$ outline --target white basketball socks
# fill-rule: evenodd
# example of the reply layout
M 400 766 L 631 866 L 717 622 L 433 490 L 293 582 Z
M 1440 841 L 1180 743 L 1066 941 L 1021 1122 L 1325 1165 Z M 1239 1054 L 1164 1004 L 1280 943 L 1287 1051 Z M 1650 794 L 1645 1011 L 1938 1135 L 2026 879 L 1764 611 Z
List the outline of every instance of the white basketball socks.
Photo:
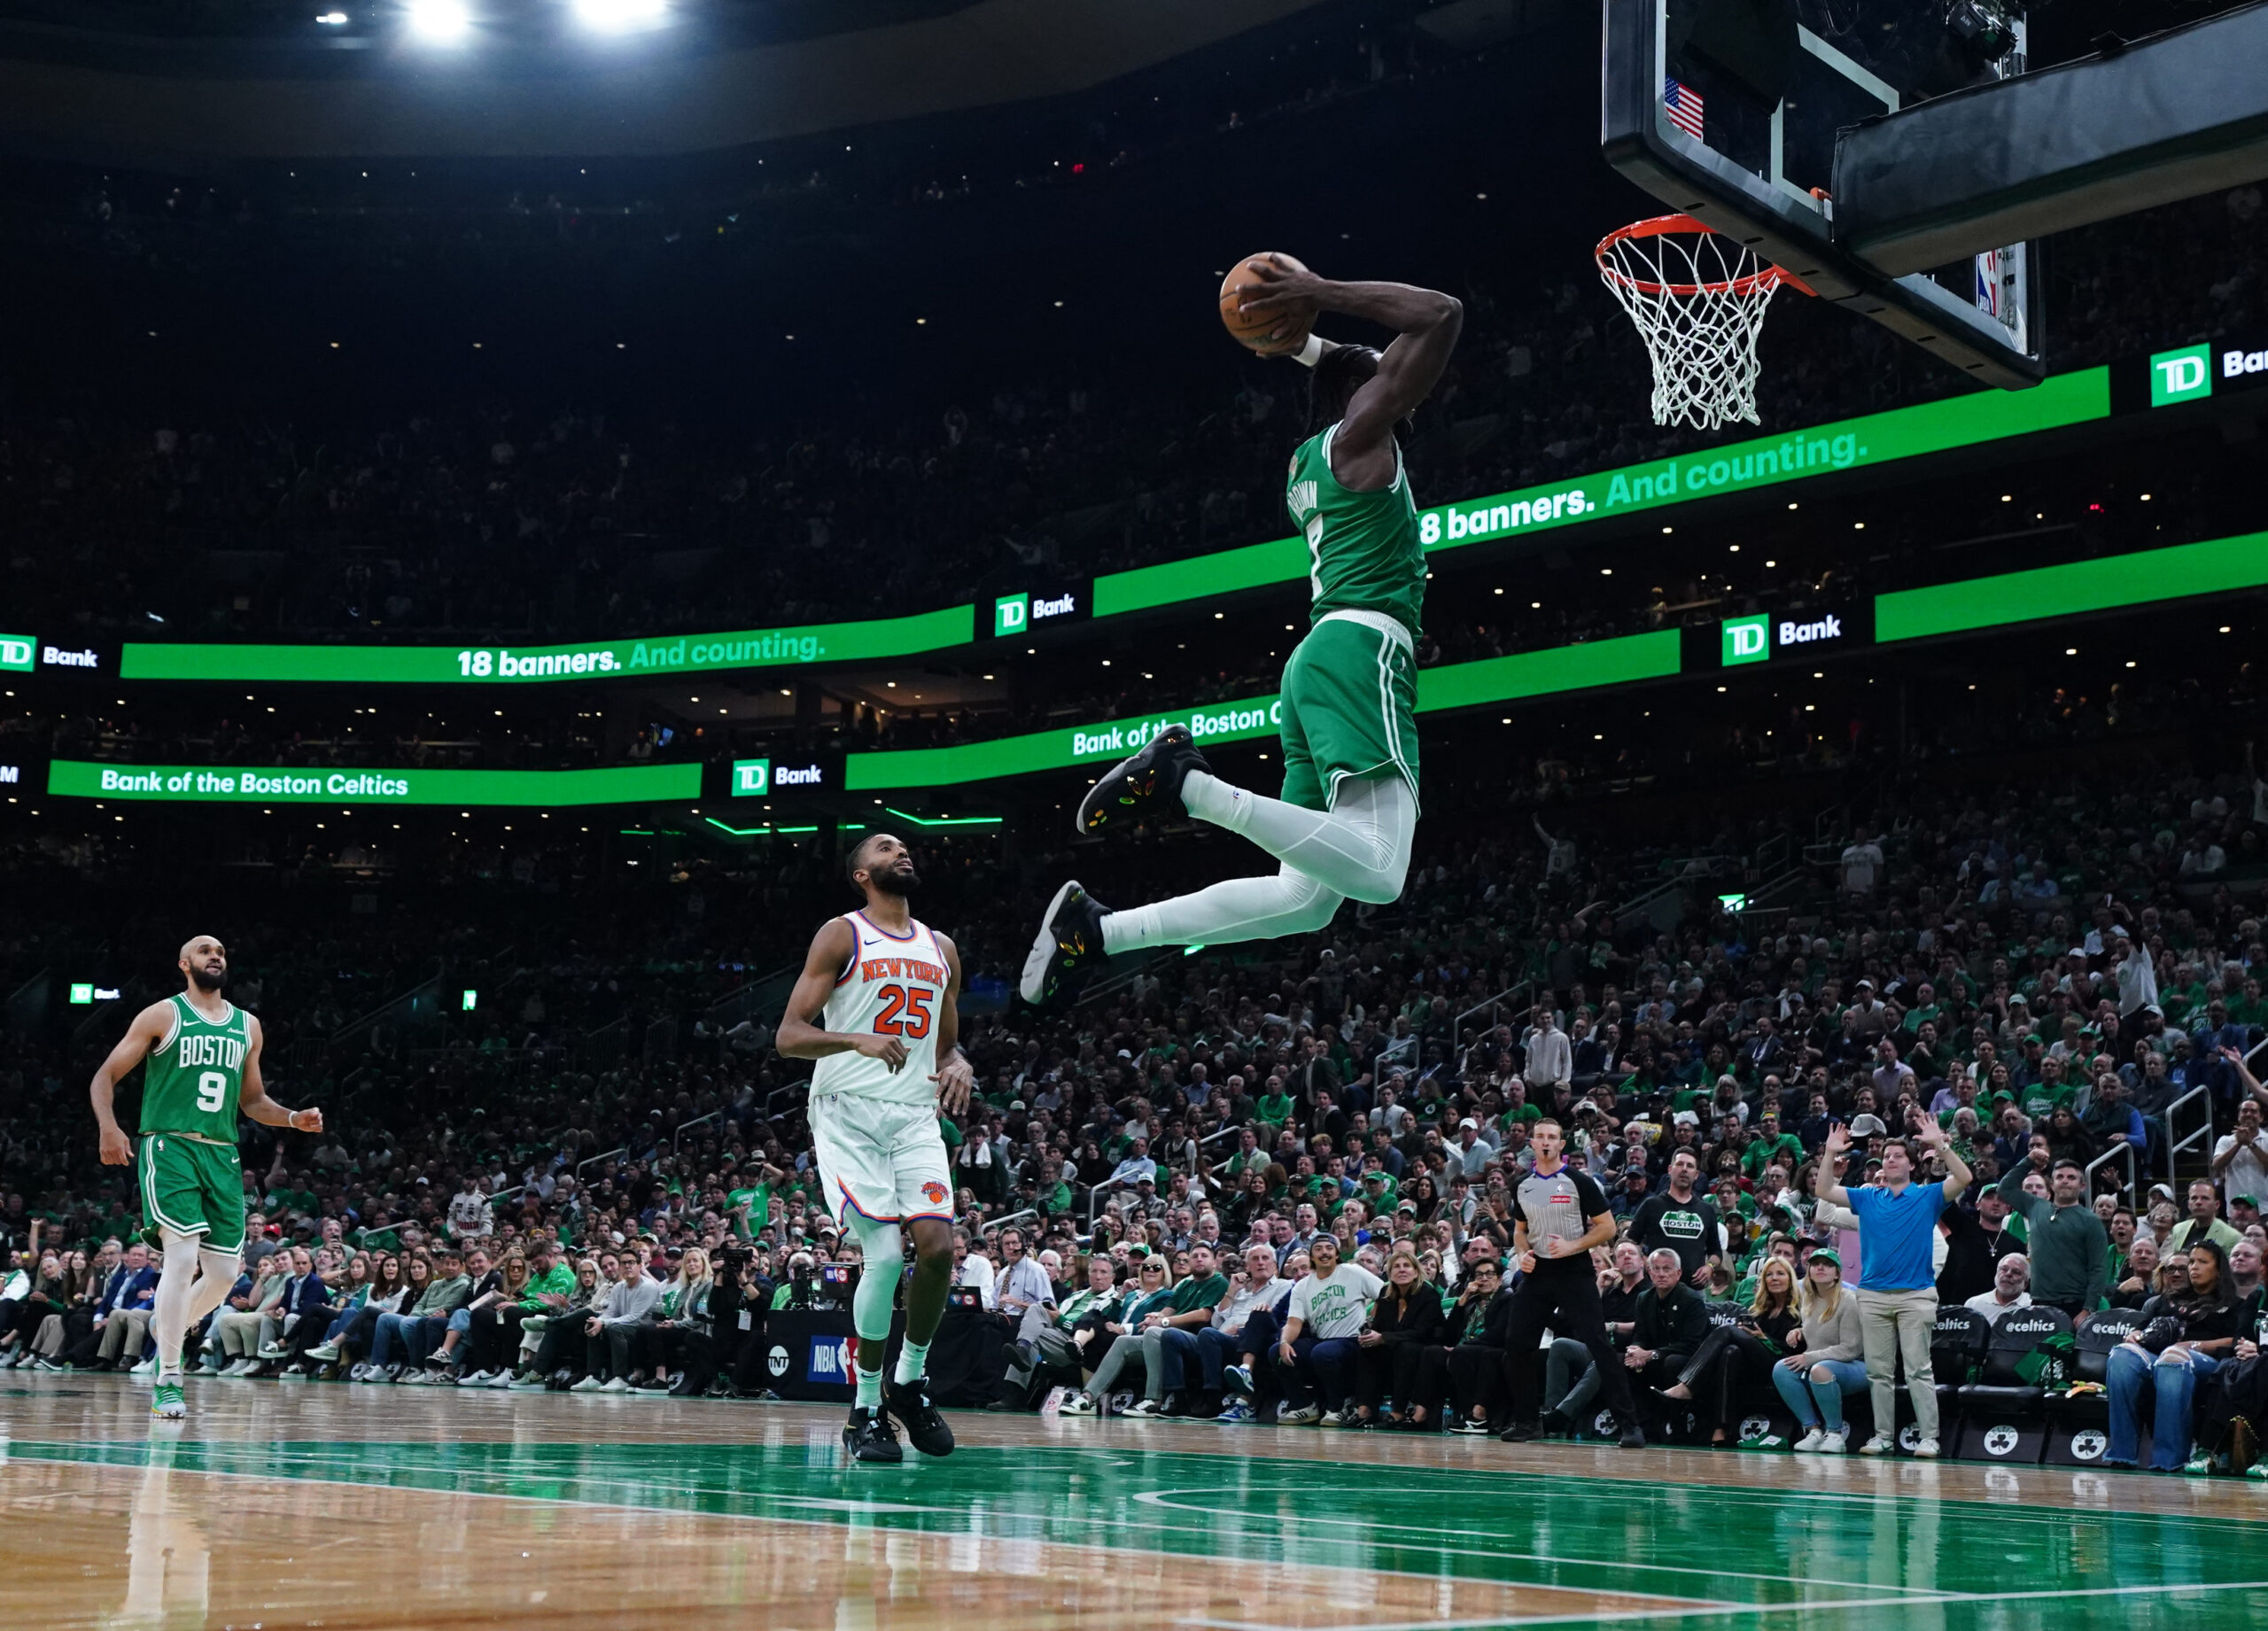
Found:
M 1111 953 L 1173 944 L 1212 944 L 1312 932 L 1326 925 L 1345 897 L 1381 904 L 1399 897 L 1409 863 L 1418 812 L 1414 795 L 1400 775 L 1343 780 L 1333 810 L 1323 813 L 1250 792 L 1204 772 L 1192 771 L 1183 781 L 1179 797 L 1192 815 L 1246 836 L 1284 864 L 1276 877 L 1232 880 L 1189 895 L 1107 914 L 1102 921 L 1106 950 Z

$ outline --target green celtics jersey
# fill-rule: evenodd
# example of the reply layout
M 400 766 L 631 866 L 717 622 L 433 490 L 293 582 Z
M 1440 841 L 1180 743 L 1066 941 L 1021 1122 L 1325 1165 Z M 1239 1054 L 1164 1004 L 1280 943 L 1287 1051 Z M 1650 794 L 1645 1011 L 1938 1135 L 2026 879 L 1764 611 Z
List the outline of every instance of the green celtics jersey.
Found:
M 209 1021 L 190 1005 L 184 994 L 170 998 L 175 1014 L 170 1034 L 147 1057 L 140 1122 L 140 1131 L 190 1133 L 232 1146 L 237 1143 L 237 1105 L 245 1057 L 249 1048 L 249 1014 L 231 1003 L 221 1022 Z
M 1419 632 L 1426 571 L 1415 503 L 1397 447 L 1394 480 L 1386 490 L 1358 493 L 1343 487 L 1332 470 L 1329 454 L 1336 424 L 1299 446 L 1290 462 L 1286 497 L 1291 516 L 1307 540 L 1310 555 L 1311 622 L 1338 610 L 1367 610 L 1392 616 L 1415 635 Z

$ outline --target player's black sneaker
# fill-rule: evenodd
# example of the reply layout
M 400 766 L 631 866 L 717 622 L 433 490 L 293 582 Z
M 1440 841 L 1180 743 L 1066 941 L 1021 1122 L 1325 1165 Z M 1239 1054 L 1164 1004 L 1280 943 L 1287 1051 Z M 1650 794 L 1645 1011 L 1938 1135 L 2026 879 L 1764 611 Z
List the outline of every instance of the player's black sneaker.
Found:
M 951 1454 L 955 1447 L 954 1434 L 928 1399 L 925 1377 L 903 1385 L 893 1381 L 885 1386 L 886 1410 L 905 1431 L 913 1448 L 925 1456 L 941 1457 Z
M 1075 826 L 1082 836 L 1130 829 L 1138 822 L 1160 813 L 1185 814 L 1178 796 L 1183 779 L 1190 770 L 1210 770 L 1187 727 L 1174 725 L 1161 731 L 1138 751 L 1118 764 L 1097 781 L 1080 803 Z
M 1043 1008 L 1074 997 L 1091 972 L 1106 960 L 1101 920 L 1109 910 L 1085 892 L 1076 880 L 1063 885 L 1052 898 L 1020 978 L 1018 990 L 1025 1003 Z
M 855 1461 L 895 1464 L 904 1460 L 903 1451 L 887 1413 L 854 1407 L 843 1430 L 843 1439 Z
M 1626 1449 L 1644 1448 L 1648 1443 L 1639 1417 L 1633 1415 L 1620 1420 L 1619 1447 Z

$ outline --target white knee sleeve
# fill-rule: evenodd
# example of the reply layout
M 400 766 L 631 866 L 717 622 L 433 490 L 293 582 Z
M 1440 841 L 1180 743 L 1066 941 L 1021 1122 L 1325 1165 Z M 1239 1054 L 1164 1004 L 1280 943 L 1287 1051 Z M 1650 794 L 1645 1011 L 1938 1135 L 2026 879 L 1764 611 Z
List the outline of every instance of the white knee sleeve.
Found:
M 897 1285 L 904 1268 L 904 1243 L 898 1223 L 871 1219 L 851 1211 L 848 1226 L 860 1245 L 863 1261 L 859 1284 L 853 1296 L 854 1327 L 861 1340 L 884 1341 L 889 1333 Z

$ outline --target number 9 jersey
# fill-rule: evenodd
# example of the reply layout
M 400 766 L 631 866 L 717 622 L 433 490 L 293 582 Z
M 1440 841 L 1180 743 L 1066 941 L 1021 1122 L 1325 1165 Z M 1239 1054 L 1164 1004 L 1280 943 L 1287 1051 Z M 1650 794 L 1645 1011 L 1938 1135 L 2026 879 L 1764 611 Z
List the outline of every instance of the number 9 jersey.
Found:
M 883 1060 L 847 1050 L 818 1060 L 810 1089 L 812 1100 L 837 1097 L 932 1107 L 936 1102 L 936 1032 L 939 1010 L 948 998 L 949 969 L 931 931 L 919 920 L 909 920 L 910 933 L 902 938 L 880 930 L 858 910 L 844 915 L 854 936 L 854 951 L 822 1010 L 821 1028 L 835 1034 L 897 1037 L 905 1048 L 905 1062 L 893 1073 Z
M 237 1125 L 244 1064 L 249 1050 L 249 1014 L 231 1003 L 219 1023 L 205 1019 L 182 993 L 169 999 L 174 1011 L 168 1034 L 147 1056 L 139 1122 L 142 1133 L 171 1132 L 192 1135 L 234 1148 L 237 1142 Z

